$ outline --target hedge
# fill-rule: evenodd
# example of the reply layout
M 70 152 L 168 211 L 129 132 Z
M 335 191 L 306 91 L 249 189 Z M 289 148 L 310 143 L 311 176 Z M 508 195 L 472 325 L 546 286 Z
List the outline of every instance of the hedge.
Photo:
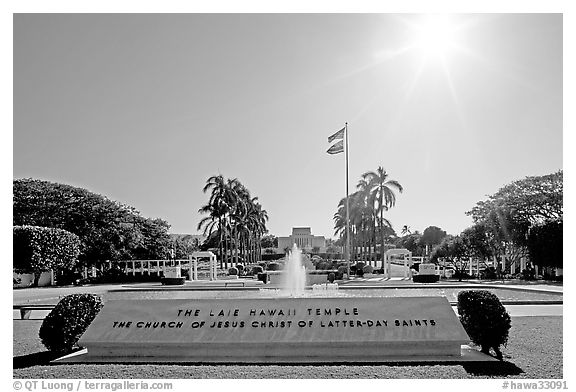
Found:
M 413 275 L 412 279 L 414 283 L 434 283 L 439 281 L 439 276 L 437 275 Z
M 51 228 L 36 226 L 13 226 L 13 251 L 14 269 L 20 272 L 39 274 L 44 271 L 55 270 L 70 270 L 74 268 L 77 262 L 80 251 L 81 243 L 78 236 L 63 229 Z

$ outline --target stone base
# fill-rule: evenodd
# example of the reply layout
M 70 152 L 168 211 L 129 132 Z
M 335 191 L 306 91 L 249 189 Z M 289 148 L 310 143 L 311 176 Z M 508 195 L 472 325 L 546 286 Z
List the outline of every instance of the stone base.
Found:
M 236 358 L 230 355 L 218 358 L 213 357 L 209 360 L 205 357 L 197 357 L 186 355 L 178 350 L 169 349 L 165 347 L 161 352 L 157 352 L 152 356 L 141 356 L 135 351 L 133 356 L 107 356 L 105 352 L 89 354 L 86 348 L 52 361 L 53 364 L 80 363 L 200 363 L 233 364 L 247 363 L 254 364 L 327 364 L 333 363 L 346 364 L 360 363 L 364 364 L 373 363 L 448 363 L 452 364 L 476 362 L 486 362 L 499 361 L 495 358 L 485 354 L 467 345 L 461 345 L 460 355 L 451 356 L 447 355 L 403 355 L 375 356 L 363 355 L 356 352 L 345 355 L 335 355 L 328 358 L 315 356 L 304 356 L 292 357 L 288 356 L 262 357 L 250 357 L 240 356 Z M 206 353 L 197 353 L 201 356 Z
M 108 301 L 77 344 L 87 349 L 87 354 L 79 357 L 80 361 L 125 363 L 134 362 L 245 363 L 362 363 L 446 361 L 457 362 L 461 360 L 461 346 L 471 341 L 445 297 L 411 297 L 393 298 L 366 297 L 360 298 L 313 297 L 297 298 L 272 298 L 205 299 L 191 300 L 130 300 Z

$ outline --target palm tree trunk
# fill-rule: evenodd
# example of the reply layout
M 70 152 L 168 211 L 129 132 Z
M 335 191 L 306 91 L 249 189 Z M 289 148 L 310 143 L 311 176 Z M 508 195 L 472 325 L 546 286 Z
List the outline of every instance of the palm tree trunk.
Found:
M 229 239 L 227 231 L 228 224 L 226 224 L 225 233 L 225 237 L 224 235 L 225 241 L 225 247 L 224 262 L 225 268 L 227 271 L 228 267 L 228 257 L 229 249 L 231 245 Z M 229 219 L 225 219 L 225 221 L 227 220 Z
M 220 231 L 219 235 L 220 239 L 219 244 L 220 266 L 221 270 L 223 267 L 223 262 L 224 258 L 223 251 L 223 231 L 222 222 L 222 218 L 220 215 L 219 220 L 219 231 Z
M 384 240 L 383 219 L 383 211 L 384 209 L 382 203 L 382 194 L 381 192 L 380 201 L 380 216 L 381 246 L 381 250 L 380 248 L 381 254 L 382 264 L 382 268 L 385 268 L 384 264 L 385 260 L 384 251 Z
M 235 227 L 233 228 L 234 232 L 234 239 L 235 243 L 234 252 L 234 260 L 235 264 L 238 264 L 239 258 L 238 260 L 239 252 L 239 238 L 238 231 Z

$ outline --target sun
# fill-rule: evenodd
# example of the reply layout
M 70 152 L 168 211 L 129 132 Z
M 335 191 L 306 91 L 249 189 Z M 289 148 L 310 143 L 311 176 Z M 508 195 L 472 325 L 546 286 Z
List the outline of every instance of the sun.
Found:
M 440 60 L 444 60 L 458 47 L 457 42 L 459 27 L 454 21 L 451 16 L 447 14 L 430 14 L 428 15 L 422 15 L 422 17 L 412 23 L 412 43 L 411 48 L 421 55 L 426 60 L 435 59 Z

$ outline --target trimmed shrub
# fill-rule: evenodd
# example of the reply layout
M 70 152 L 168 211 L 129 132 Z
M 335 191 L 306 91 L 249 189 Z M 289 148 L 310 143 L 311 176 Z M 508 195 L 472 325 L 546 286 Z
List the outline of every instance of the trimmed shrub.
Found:
M 459 270 L 456 270 L 453 275 L 452 278 L 461 280 L 464 279 L 470 279 L 471 277 L 467 272 Z
M 39 336 L 42 342 L 47 349 L 54 352 L 61 353 L 71 352 L 75 347 L 79 339 L 94 319 L 103 306 L 102 300 L 99 296 L 92 294 L 74 294 L 66 296 L 60 300 L 53 310 L 47 315 L 42 324 L 39 331 Z
M 328 282 L 333 283 L 335 279 L 336 276 L 334 272 L 330 272 L 327 277 Z
M 56 274 L 55 278 L 56 284 L 60 286 L 76 284 L 83 278 L 81 273 L 73 271 L 74 270 L 63 270 Z
M 521 272 L 520 279 L 529 281 L 536 280 L 536 278 L 535 269 L 533 268 L 527 267 L 529 268 L 526 268 Z
M 363 269 L 364 274 L 372 274 L 374 270 L 372 266 L 370 265 L 365 265 Z
M 99 278 L 99 283 L 123 283 L 126 279 L 126 275 L 122 269 L 117 266 L 113 266 L 110 268 L 105 270 Z
M 228 269 L 228 275 L 238 275 L 238 271 L 239 272 L 237 268 L 233 267 L 232 267 Z
M 330 263 L 323 261 L 318 261 L 316 264 L 315 269 L 318 270 L 324 270 L 331 269 L 328 267 L 331 267 L 331 263 Z
M 363 268 L 365 267 L 365 263 L 361 262 L 359 262 L 354 266 L 355 272 L 355 274 L 360 277 L 361 277 L 364 275 L 364 271 Z
M 356 275 L 356 265 L 351 265 L 350 268 L 350 275 Z
M 412 279 L 414 283 L 434 283 L 439 281 L 439 276 L 437 275 L 414 275 Z
M 340 280 L 343 279 L 345 273 L 346 275 L 347 271 L 347 267 L 345 266 L 340 266 L 337 271 L 336 278 L 336 279 Z
M 482 279 L 495 279 L 497 278 L 497 274 L 495 268 L 493 267 L 489 267 L 482 271 L 481 270 L 480 277 Z
M 160 279 L 162 285 L 184 285 L 185 283 L 186 278 L 183 277 L 169 278 L 164 277 Z
M 269 263 L 267 269 L 269 271 L 277 271 L 281 269 L 281 265 L 279 263 L 271 262 L 273 263 Z
M 254 266 L 252 269 L 252 274 L 253 276 L 259 274 L 263 272 L 265 270 L 260 266 Z
M 502 360 L 502 354 L 499 348 L 500 344 L 506 346 L 509 330 L 511 326 L 511 320 L 509 315 L 497 296 L 486 290 L 466 290 L 460 292 L 457 297 L 458 301 L 457 307 L 461 323 L 474 344 L 480 345 L 483 353 L 489 354 L 490 348 L 494 349 L 497 358 Z
M 35 273 L 35 286 L 41 273 L 45 271 L 54 270 L 72 270 L 76 265 L 80 251 L 80 241 L 77 235 L 61 229 L 36 226 L 13 226 L 13 251 L 14 269 L 20 272 Z
M 240 264 L 239 264 L 237 265 L 236 266 L 236 267 L 238 271 L 238 275 L 241 275 L 245 269 L 244 265 Z

